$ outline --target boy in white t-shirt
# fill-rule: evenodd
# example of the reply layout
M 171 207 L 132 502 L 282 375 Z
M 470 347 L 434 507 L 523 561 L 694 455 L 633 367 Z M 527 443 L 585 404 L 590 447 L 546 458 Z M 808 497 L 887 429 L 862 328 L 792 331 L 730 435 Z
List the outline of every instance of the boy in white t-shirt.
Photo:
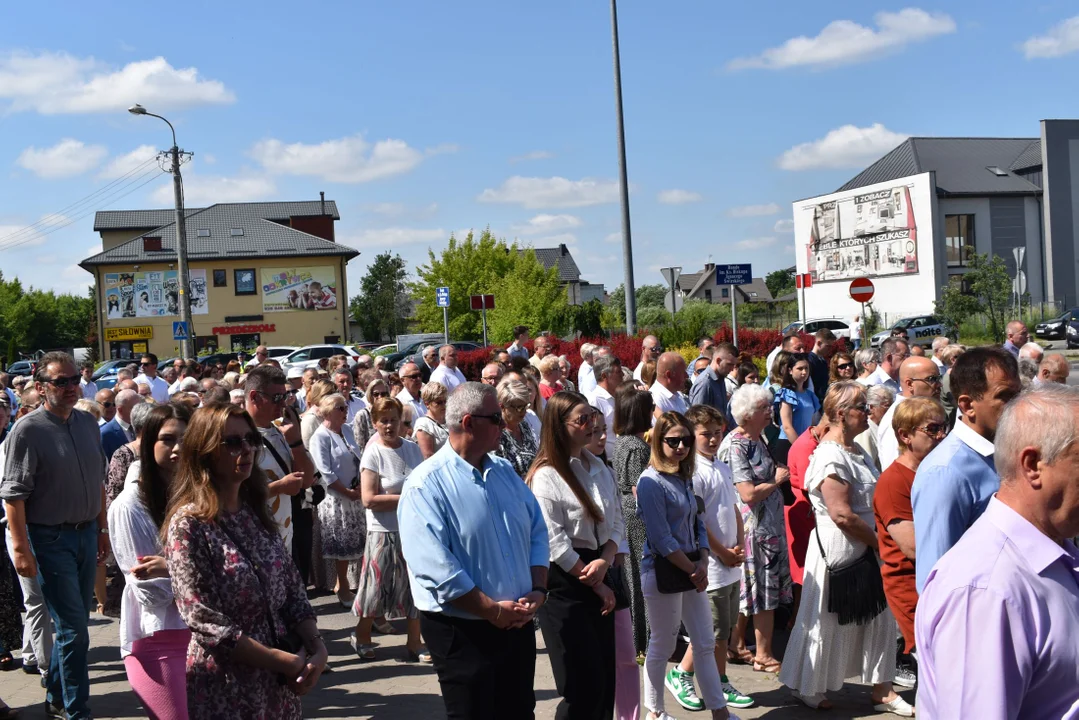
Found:
M 729 467 L 715 457 L 726 430 L 724 414 L 712 406 L 694 405 L 685 415 L 695 429 L 696 465 L 693 481 L 694 494 L 703 499 L 705 523 L 710 547 L 707 591 L 711 605 L 715 638 L 715 660 L 721 677 L 722 687 L 728 705 L 734 708 L 746 708 L 754 706 L 754 700 L 733 687 L 726 674 L 727 643 L 738 615 L 744 553 L 744 525 L 735 501 L 737 497 Z M 671 669 L 665 679 L 665 686 L 685 709 L 704 710 L 704 704 L 696 695 L 693 685 L 694 658 L 691 645 L 687 650 L 680 665 Z

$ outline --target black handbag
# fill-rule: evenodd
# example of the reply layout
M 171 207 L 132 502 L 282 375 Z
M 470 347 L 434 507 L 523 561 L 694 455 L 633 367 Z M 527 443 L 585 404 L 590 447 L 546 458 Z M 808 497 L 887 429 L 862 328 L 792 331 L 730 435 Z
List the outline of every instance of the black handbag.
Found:
M 861 625 L 867 624 L 875 618 L 887 607 L 887 603 L 880 571 L 875 552 L 868 547 L 863 555 L 852 563 L 840 568 L 832 568 L 828 566 L 824 551 L 817 530 L 814 531 L 822 559 L 825 563 L 828 583 L 827 610 L 837 615 L 839 624 L 844 625 L 854 624 Z

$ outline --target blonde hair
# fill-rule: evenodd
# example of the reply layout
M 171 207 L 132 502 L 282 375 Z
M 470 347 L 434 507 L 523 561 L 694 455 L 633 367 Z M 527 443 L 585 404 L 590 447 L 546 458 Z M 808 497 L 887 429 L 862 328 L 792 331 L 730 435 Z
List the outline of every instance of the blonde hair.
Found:
M 326 380 L 315 380 L 311 385 L 307 392 L 306 399 L 307 406 L 312 412 L 316 414 L 321 400 L 327 395 L 337 393 L 337 389 L 334 384 Z
M 102 408 L 100 404 L 93 400 L 86 398 L 80 398 L 75 405 L 75 409 L 87 412 L 94 416 L 96 420 L 101 420 L 102 416 Z
M 324 419 L 331 411 L 337 407 L 339 403 L 343 403 L 347 411 L 347 401 L 342 394 L 334 392 L 322 396 L 318 401 L 315 412 L 318 417 Z
M 428 382 L 423 388 L 421 394 L 422 401 L 426 404 L 439 400 L 446 400 L 449 394 L 446 386 L 437 382 Z
M 934 417 L 939 417 L 943 423 L 947 416 L 942 404 L 936 398 L 920 397 L 908 399 L 898 405 L 894 411 L 892 421 L 892 430 L 895 434 L 900 452 L 911 450 L 909 446 L 903 441 L 898 431 L 902 430 L 912 434 L 916 429 Z
M 539 361 L 539 370 L 542 375 L 548 375 L 557 371 L 560 371 L 560 359 L 552 354 L 545 357 Z

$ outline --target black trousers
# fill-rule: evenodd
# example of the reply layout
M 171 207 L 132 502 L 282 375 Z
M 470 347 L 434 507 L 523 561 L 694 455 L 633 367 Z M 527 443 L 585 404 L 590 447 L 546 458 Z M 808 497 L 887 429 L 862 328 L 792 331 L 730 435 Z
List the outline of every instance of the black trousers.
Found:
M 531 623 L 521 629 L 501 630 L 486 621 L 448 617 L 441 613 L 421 612 L 421 630 L 438 676 L 448 720 L 534 720 L 535 700 L 534 686 L 536 654 L 535 631 Z
M 615 694 L 615 633 L 613 612 L 605 616 L 600 614 L 602 604 L 595 592 L 553 563 L 548 574 L 549 598 L 539 611 L 539 621 L 551 664 L 557 691 L 562 698 L 555 713 L 556 720 L 609 720 L 613 717 Z M 599 556 L 595 551 L 578 550 L 582 560 L 587 563 Z
M 306 588 L 312 581 L 311 570 L 313 552 L 313 509 L 302 507 L 303 497 L 305 493 L 301 492 L 291 498 L 292 504 L 292 525 L 293 529 L 292 548 L 292 557 Z

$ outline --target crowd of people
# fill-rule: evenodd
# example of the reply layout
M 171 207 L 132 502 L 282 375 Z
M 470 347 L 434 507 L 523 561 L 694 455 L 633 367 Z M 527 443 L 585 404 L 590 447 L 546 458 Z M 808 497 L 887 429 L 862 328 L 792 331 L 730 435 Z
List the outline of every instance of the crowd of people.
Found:
M 449 719 L 533 718 L 538 633 L 542 635 L 560 699 L 556 717 L 607 720 L 667 720 L 666 701 L 723 720 L 757 703 L 732 683 L 727 667 L 738 663 L 775 678 L 801 703 L 821 710 L 852 675 L 868 685 L 875 711 L 911 718 L 915 708 L 894 689 L 917 687 L 918 711 L 930 717 L 1067 717 L 1079 700 L 1074 670 L 1079 649 L 1066 635 L 1079 619 L 1079 492 L 1079 392 L 1065 385 L 1069 364 L 1030 342 L 1022 323 L 1010 323 L 1004 347 L 965 348 L 938 337 L 926 352 L 899 334 L 872 348 L 847 349 L 828 331 L 787 337 L 764 359 L 705 338 L 692 362 L 647 335 L 636 367 L 624 367 L 607 346 L 584 343 L 577 372 L 546 335 L 531 341 L 526 326 L 471 379 L 462 373 L 453 347 L 429 348 L 393 373 L 366 357 L 284 373 L 261 347 L 250 362 L 211 366 L 181 359 L 159 374 L 157 357 L 147 353 L 107 391 L 63 352 L 46 354 L 31 379 L 0 379 L 0 484 L 6 539 L 0 577 L 0 670 L 11 668 L 19 651 L 24 672 L 40 676 L 49 718 L 90 718 L 88 618 L 94 612 L 119 618 L 120 652 L 130 685 L 151 718 L 302 717 L 301 699 L 333 669 L 308 594 L 324 589 L 356 620 L 349 644 L 361 662 L 386 659 L 373 633 L 407 633 L 402 662 L 433 664 Z M 782 660 L 774 649 L 777 630 L 790 633 Z

